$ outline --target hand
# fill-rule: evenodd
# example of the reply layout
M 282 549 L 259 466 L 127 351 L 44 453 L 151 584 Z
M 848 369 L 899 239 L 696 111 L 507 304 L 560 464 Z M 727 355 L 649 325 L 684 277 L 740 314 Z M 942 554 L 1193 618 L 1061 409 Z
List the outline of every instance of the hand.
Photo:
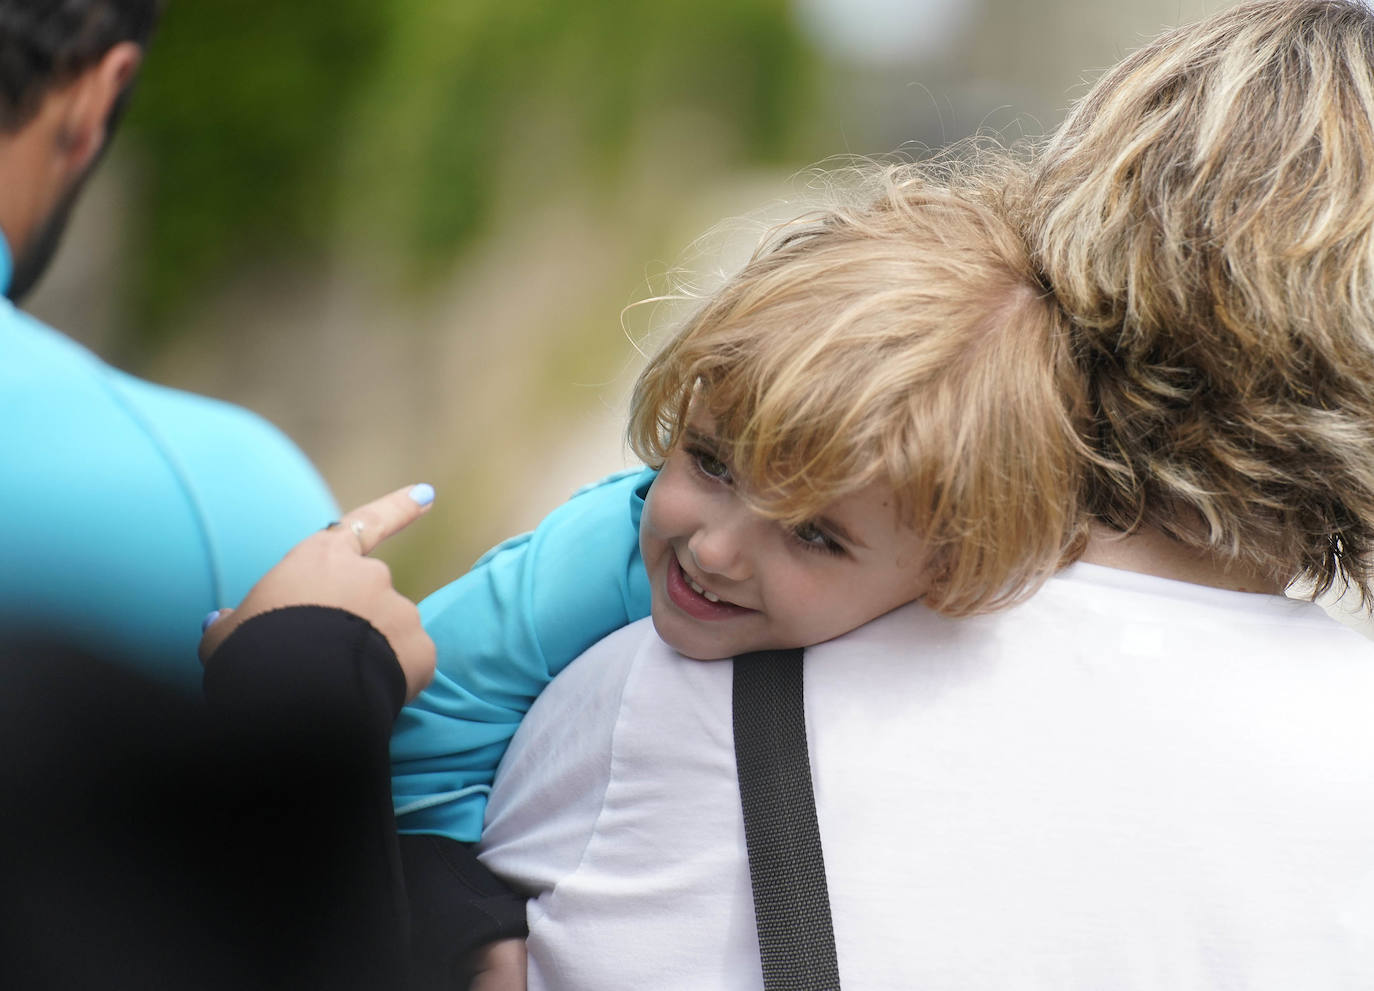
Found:
M 253 587 L 237 609 L 223 610 L 208 623 L 198 650 L 203 663 L 240 623 L 260 613 L 292 605 L 315 605 L 342 608 L 365 619 L 386 638 L 403 669 L 409 702 L 432 680 L 435 664 L 435 646 L 421 625 L 416 605 L 393 589 L 387 564 L 365 556 L 384 540 L 404 528 L 426 512 L 433 499 L 433 490 L 428 484 L 405 487 L 350 512 L 337 523 L 301 541 Z
M 526 991 L 527 971 L 527 959 L 525 939 L 509 938 L 490 943 L 473 951 L 469 957 L 472 975 L 468 991 Z

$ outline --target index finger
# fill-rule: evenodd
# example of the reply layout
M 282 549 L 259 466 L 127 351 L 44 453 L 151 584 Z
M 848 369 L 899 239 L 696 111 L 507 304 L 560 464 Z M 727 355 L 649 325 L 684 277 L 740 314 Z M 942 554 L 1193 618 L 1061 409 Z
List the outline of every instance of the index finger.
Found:
M 435 495 L 434 488 L 426 482 L 402 488 L 346 513 L 339 521 L 340 529 L 356 537 L 360 553 L 367 555 L 383 541 L 406 527 L 425 512 L 433 502 Z

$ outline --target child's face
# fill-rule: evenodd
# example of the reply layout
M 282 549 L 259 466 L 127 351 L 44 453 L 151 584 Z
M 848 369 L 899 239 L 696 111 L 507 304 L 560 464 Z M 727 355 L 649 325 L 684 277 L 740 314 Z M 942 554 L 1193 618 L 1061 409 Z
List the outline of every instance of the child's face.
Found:
M 927 555 L 921 538 L 898 522 L 891 492 L 875 484 L 834 502 L 816 521 L 794 530 L 758 513 L 738 494 L 729 466 L 717 457 L 710 418 L 695 411 L 681 443 L 671 452 L 649 492 L 640 531 L 641 550 L 652 588 L 652 617 L 659 636 L 682 655 L 702 660 L 721 659 L 761 649 L 808 646 L 839 636 L 923 594 L 927 585 Z

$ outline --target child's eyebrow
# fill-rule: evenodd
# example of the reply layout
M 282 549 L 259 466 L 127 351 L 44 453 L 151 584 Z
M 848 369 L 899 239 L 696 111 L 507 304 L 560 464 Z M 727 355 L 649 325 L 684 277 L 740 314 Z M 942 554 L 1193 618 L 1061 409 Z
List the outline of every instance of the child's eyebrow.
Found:
M 704 433 L 694 427 L 686 426 L 683 435 L 687 442 L 697 445 L 710 448 L 713 453 L 718 452 L 720 448 L 719 440 L 714 436 Z

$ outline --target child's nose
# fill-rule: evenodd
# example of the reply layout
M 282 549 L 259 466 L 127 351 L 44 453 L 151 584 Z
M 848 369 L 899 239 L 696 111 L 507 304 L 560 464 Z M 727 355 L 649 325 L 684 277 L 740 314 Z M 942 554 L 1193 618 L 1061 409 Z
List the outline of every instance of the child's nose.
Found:
M 697 568 L 705 574 L 715 575 L 733 581 L 741 581 L 749 577 L 748 557 L 745 551 L 745 535 L 739 527 L 726 524 L 707 527 L 703 526 L 698 528 L 688 540 L 688 550 Z

